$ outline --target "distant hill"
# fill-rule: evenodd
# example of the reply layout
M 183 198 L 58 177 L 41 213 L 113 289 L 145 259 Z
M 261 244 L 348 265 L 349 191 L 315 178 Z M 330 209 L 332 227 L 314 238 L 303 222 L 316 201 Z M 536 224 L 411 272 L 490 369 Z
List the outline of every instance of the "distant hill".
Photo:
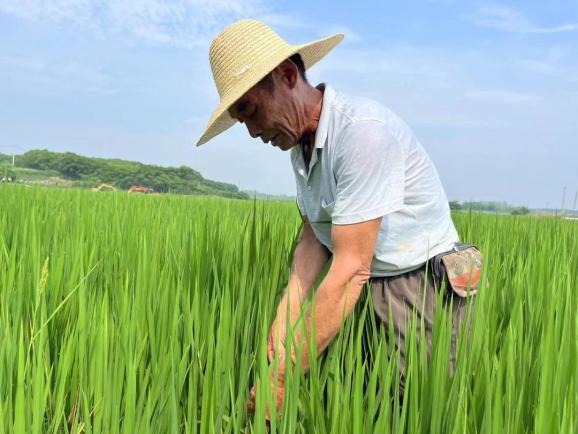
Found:
M 249 195 L 240 191 L 235 185 L 206 179 L 198 172 L 186 166 L 174 167 L 165 167 L 118 159 L 110 159 L 87 157 L 68 152 L 64 153 L 58 153 L 45 150 L 32 150 L 15 157 L 15 167 L 9 169 L 15 174 L 17 179 L 32 181 L 36 182 L 42 179 L 60 177 L 67 181 L 66 185 L 85 187 L 93 187 L 105 183 L 111 184 L 117 188 L 125 190 L 134 185 L 142 185 L 163 193 L 209 195 L 214 195 L 232 198 L 248 199 Z M 11 157 L 0 153 L 0 165 L 11 164 Z M 0 178 L 4 175 L 0 173 Z

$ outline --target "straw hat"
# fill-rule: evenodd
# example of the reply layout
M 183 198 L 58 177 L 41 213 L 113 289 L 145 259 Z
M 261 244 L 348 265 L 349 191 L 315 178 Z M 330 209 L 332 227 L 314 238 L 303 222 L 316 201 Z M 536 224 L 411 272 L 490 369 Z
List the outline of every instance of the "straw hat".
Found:
M 343 38 L 344 34 L 338 34 L 302 45 L 290 45 L 269 27 L 260 21 L 249 19 L 245 19 L 236 22 L 218 34 L 212 42 L 209 51 L 210 62 L 214 80 L 220 97 L 220 103 L 211 116 L 204 132 L 196 146 L 200 146 L 237 123 L 228 113 L 228 109 L 246 92 L 282 62 L 289 57 L 296 53 L 301 54 L 306 70 L 330 52 Z

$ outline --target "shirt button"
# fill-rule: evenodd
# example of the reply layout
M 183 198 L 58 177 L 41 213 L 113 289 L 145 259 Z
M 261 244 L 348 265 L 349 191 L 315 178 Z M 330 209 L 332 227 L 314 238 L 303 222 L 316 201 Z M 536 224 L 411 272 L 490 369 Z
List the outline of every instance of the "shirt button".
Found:
M 309 185 L 307 186 L 307 190 L 311 191 L 312 189 L 312 187 L 313 186 Z

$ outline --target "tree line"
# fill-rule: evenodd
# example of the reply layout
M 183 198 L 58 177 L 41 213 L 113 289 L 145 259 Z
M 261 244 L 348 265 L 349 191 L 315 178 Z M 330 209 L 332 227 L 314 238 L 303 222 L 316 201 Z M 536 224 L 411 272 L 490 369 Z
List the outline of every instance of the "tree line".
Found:
M 165 167 L 118 159 L 107 159 L 82 156 L 71 152 L 59 153 L 43 150 L 32 150 L 16 156 L 16 166 L 39 170 L 51 170 L 59 172 L 63 178 L 78 181 L 80 185 L 88 187 L 97 186 L 103 183 L 111 184 L 120 189 L 127 189 L 134 185 L 142 185 L 162 193 L 213 195 L 246 199 L 249 195 L 240 191 L 235 185 L 206 179 L 198 172 L 186 166 L 174 167 Z
M 481 211 L 497 213 L 508 213 L 514 215 L 525 215 L 530 213 L 529 207 L 523 206 L 514 206 L 505 202 L 485 201 L 466 201 L 462 203 L 458 201 L 449 201 L 450 210 L 455 211 L 468 210 L 477 211 Z

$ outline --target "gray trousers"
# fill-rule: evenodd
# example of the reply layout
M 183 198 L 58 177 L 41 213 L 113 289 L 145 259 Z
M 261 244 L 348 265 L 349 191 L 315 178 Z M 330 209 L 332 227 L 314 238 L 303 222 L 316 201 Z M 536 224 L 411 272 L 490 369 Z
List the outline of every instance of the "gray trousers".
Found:
M 374 310 L 385 327 L 386 335 L 388 335 L 390 322 L 395 332 L 395 344 L 400 354 L 400 396 L 403 396 L 405 380 L 405 366 L 406 356 L 405 339 L 408 332 L 410 319 L 414 308 L 416 313 L 416 336 L 419 344 L 422 316 L 424 325 L 424 335 L 426 339 L 428 362 L 430 358 L 433 326 L 436 306 L 436 293 L 442 290 L 439 279 L 432 274 L 431 260 L 430 259 L 426 276 L 426 266 L 397 276 L 387 277 L 372 277 L 370 281 Z M 455 368 L 457 336 L 460 324 L 466 319 L 467 304 L 470 299 L 472 304 L 469 317 L 464 325 L 470 331 L 471 319 L 475 303 L 475 296 L 468 298 L 463 298 L 454 293 L 451 288 L 444 285 L 443 304 L 449 309 L 450 299 L 453 299 L 452 309 L 453 327 L 451 341 L 450 366 L 450 373 L 453 377 Z M 391 304 L 391 318 L 388 310 Z

